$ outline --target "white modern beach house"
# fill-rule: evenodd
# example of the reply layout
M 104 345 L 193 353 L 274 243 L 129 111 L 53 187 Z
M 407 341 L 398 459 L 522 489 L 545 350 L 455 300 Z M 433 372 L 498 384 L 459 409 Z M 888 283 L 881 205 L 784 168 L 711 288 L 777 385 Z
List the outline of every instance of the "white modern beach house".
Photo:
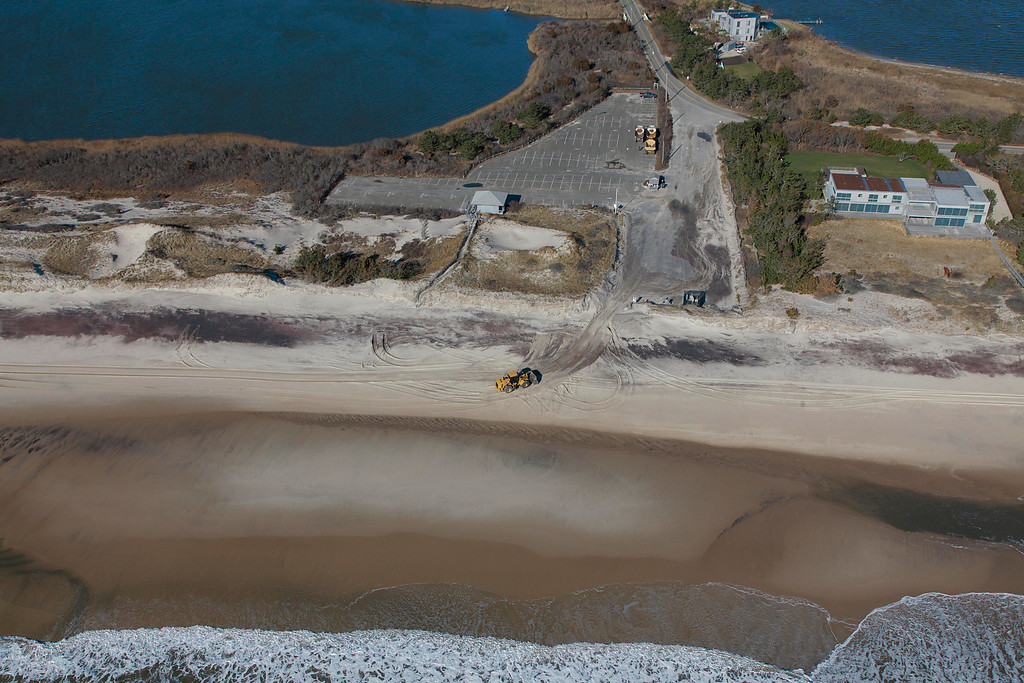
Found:
M 760 15 L 754 12 L 734 9 L 727 10 L 711 10 L 711 21 L 727 32 L 733 40 L 742 41 L 752 41 L 757 34 Z
M 892 218 L 902 220 L 910 235 L 939 235 L 955 237 L 988 237 L 990 234 L 985 223 L 990 207 L 990 202 L 984 193 L 966 173 L 949 173 L 939 172 L 937 184 L 920 178 L 885 178 L 868 176 L 862 168 L 831 168 L 824 189 L 824 198 L 833 204 L 836 214 L 849 217 Z

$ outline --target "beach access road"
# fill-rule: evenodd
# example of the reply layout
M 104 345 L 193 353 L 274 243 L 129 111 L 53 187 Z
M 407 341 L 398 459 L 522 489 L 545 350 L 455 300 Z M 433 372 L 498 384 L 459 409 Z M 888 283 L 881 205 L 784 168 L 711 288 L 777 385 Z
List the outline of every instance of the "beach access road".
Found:
M 744 280 L 740 240 L 731 203 L 725 191 L 720 166 L 716 130 L 720 123 L 745 120 L 743 115 L 709 101 L 689 88 L 674 75 L 642 17 L 642 11 L 633 0 L 623 0 L 623 6 L 641 41 L 646 55 L 671 108 L 673 131 L 668 170 L 664 172 L 667 188 L 656 191 L 642 191 L 626 203 L 626 248 L 616 301 L 643 301 L 680 307 L 686 290 L 705 290 L 710 305 L 726 309 L 742 303 Z
M 437 208 L 468 212 L 474 192 L 485 190 L 509 193 L 525 203 L 559 207 L 594 205 L 611 208 L 616 199 L 622 203 L 634 197 L 654 170 L 654 156 L 644 152 L 633 136 L 636 126 L 656 124 L 657 100 L 643 99 L 637 93 L 613 95 L 575 120 L 525 147 L 477 165 L 465 178 L 408 178 L 351 176 L 343 179 L 328 196 L 327 204 L 414 209 Z

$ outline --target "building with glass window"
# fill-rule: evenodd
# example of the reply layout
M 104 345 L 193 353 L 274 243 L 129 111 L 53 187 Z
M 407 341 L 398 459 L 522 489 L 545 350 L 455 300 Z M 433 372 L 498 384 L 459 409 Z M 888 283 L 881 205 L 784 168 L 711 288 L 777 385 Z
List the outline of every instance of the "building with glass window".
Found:
M 728 10 L 711 10 L 711 20 L 728 33 L 733 40 L 744 41 L 752 41 L 757 33 L 760 17 L 759 13 L 734 9 Z
M 902 221 L 910 235 L 941 235 L 959 237 L 988 237 L 990 234 L 985 223 L 990 207 L 988 199 L 967 173 L 938 177 L 949 182 L 932 183 L 920 178 L 882 178 L 867 176 L 863 169 L 832 168 L 824 189 L 825 199 L 833 203 L 835 212 L 843 216 L 858 217 L 897 218 Z

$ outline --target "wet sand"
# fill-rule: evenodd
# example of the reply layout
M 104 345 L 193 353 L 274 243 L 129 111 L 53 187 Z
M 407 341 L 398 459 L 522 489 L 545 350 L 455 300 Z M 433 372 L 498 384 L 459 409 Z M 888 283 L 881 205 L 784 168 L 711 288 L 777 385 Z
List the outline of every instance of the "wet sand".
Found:
M 0 432 L 0 537 L 34 579 L 0 567 L 0 633 L 47 638 L 83 629 L 202 624 L 245 627 L 337 629 L 404 625 L 485 635 L 606 640 L 687 641 L 711 647 L 728 633 L 746 633 L 751 644 L 765 625 L 757 610 L 712 601 L 667 621 L 663 581 L 677 592 L 689 584 L 726 582 L 822 605 L 837 619 L 857 621 L 872 609 L 920 592 L 1001 591 L 1024 594 L 1024 555 L 1008 546 L 899 530 L 825 494 L 869 479 L 824 458 L 809 469 L 806 457 L 708 448 L 678 442 L 637 439 L 633 444 L 587 432 L 534 430 L 519 436 L 449 431 L 458 421 L 435 424 L 433 430 L 340 417 L 274 416 L 242 413 L 13 426 Z M 844 629 L 803 604 L 804 619 L 780 616 L 768 630 L 777 637 L 752 655 L 806 663 L 825 647 L 822 633 Z M 888 469 L 873 476 L 934 489 L 942 474 Z M 656 591 L 638 618 L 634 596 L 603 591 L 577 594 L 609 584 L 630 584 L 620 591 Z M 695 627 L 720 610 L 734 621 L 711 630 Z M 427 592 L 408 584 L 444 584 L 458 589 Z M 376 605 L 368 617 L 366 592 L 398 586 L 405 588 L 371 594 Z M 541 618 L 534 602 L 560 596 Z M 778 643 L 801 643 L 796 652 Z

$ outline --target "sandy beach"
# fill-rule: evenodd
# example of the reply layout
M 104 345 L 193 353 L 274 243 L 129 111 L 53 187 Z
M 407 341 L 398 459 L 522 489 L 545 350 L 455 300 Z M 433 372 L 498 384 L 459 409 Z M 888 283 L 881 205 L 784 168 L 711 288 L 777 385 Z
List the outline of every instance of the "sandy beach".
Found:
M 1019 497 L 1024 481 L 1019 448 L 1024 391 L 1019 335 L 968 333 L 924 302 L 869 291 L 843 302 L 787 293 L 770 296 L 744 311 L 694 312 L 633 301 L 606 282 L 590 296 L 558 299 L 469 290 L 447 283 L 421 296 L 422 283 L 376 280 L 342 289 L 242 274 L 136 282 L 111 278 L 108 255 L 73 280 L 9 267 L 0 309 L 0 631 L 49 640 L 92 629 L 196 625 L 330 631 L 370 628 L 413 628 L 552 644 L 576 640 L 680 643 L 728 650 L 791 668 L 812 668 L 871 610 L 926 591 L 1024 593 Z M 273 240 L 293 250 L 323 234 L 322 225 L 288 216 L 271 196 L 255 203 L 255 225 L 222 229 L 242 249 Z M 565 249 L 563 233 L 510 223 L 484 226 L 471 253 L 481 261 L 514 252 Z M 331 230 L 350 239 L 452 239 L 465 222 L 360 218 Z M 135 221 L 104 242 L 125 274 L 147 259 L 157 217 L 128 202 Z M 495 377 L 523 366 L 542 372 L 541 383 L 510 395 L 494 391 Z
M 340 608 L 370 591 L 414 584 L 456 584 L 503 601 L 550 599 L 613 584 L 654 585 L 665 580 L 681 586 L 722 581 L 823 606 L 837 620 L 858 620 L 872 609 L 913 593 L 985 590 L 1024 592 L 1024 558 L 1011 547 L 927 533 L 908 533 L 822 496 L 831 487 L 846 487 L 855 474 L 824 464 L 807 470 L 808 458 L 777 453 L 762 462 L 758 451 L 733 451 L 637 437 L 600 444 L 601 434 L 539 429 L 511 438 L 500 433 L 458 433 L 457 422 L 388 427 L 331 416 L 207 413 L 185 416 L 56 421 L 62 426 L 8 428 L 5 438 L 0 533 L 5 547 L 18 550 L 49 588 L 5 577 L 4 632 L 46 637 L 52 628 L 119 628 L 200 623 L 227 626 L 342 630 L 361 619 L 386 627 L 433 611 L 411 609 L 400 590 L 372 615 Z M 933 489 L 915 468 L 888 468 L 874 476 Z M 571 616 L 556 609 L 547 621 L 568 629 Z M 447 593 L 419 598 L 425 605 L 452 600 Z M 499 624 L 521 636 L 525 627 L 515 620 Z M 53 594 L 54 570 L 70 582 Z

